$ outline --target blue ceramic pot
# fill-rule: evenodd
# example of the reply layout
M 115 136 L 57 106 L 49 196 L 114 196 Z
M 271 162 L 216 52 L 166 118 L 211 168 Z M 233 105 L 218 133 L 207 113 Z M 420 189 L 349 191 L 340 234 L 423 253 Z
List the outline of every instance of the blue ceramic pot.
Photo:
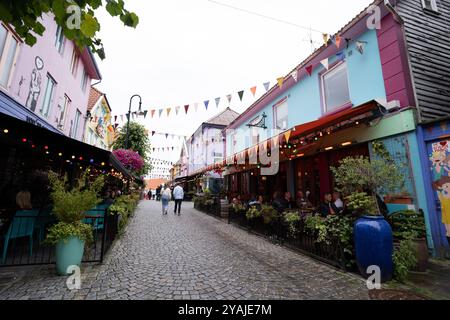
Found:
M 84 242 L 76 237 L 72 237 L 64 241 L 59 241 L 56 246 L 56 263 L 57 273 L 62 276 L 68 275 L 67 270 L 69 266 L 75 265 L 80 266 L 84 252 Z
M 381 273 L 381 282 L 385 282 L 392 279 L 393 271 L 393 263 L 392 259 L 393 249 L 393 239 L 392 230 L 389 224 L 384 218 L 383 216 L 363 216 L 355 222 L 354 229 L 354 238 L 357 264 L 360 272 L 366 279 L 372 274 L 371 272 L 367 273 L 367 268 L 374 265 L 380 267 Z

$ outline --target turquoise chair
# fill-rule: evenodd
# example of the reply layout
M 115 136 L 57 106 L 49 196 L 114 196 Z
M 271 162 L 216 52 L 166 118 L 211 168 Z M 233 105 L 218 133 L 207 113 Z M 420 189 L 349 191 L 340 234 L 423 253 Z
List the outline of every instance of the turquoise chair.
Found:
M 35 224 L 35 229 L 36 229 L 39 236 L 39 240 L 42 244 L 43 239 L 44 240 L 46 228 L 49 224 L 53 223 L 55 220 L 54 216 L 52 214 L 53 208 L 54 207 L 50 206 L 41 211 Z
M 9 242 L 12 238 L 13 239 L 24 237 L 29 237 L 29 255 L 32 256 L 33 242 L 33 234 L 35 226 L 36 217 L 39 215 L 39 210 L 20 210 L 16 212 L 5 236 L 5 240 L 3 248 L 2 264 L 5 264 Z

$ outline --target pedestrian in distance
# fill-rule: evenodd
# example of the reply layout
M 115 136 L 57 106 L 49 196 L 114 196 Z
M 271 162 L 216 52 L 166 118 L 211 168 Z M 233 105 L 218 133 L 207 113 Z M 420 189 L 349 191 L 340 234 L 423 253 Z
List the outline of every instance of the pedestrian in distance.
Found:
M 162 211 L 163 215 L 167 215 L 168 213 L 169 202 L 171 199 L 171 192 L 170 188 L 166 188 L 163 192 L 161 196 L 162 207 Z
M 177 214 L 177 210 L 179 217 L 181 214 L 181 205 L 184 198 L 184 192 L 183 188 L 179 185 L 178 185 L 174 188 L 173 192 L 173 196 L 175 203 L 174 214 Z

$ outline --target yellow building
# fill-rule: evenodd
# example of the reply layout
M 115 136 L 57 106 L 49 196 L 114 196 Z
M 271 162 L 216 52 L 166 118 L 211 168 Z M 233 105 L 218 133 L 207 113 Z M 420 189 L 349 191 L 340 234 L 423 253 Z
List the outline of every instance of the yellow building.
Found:
M 88 115 L 84 138 L 84 142 L 103 149 L 111 151 L 115 136 L 115 130 L 112 124 L 112 117 L 111 112 L 112 110 L 105 94 L 93 87 L 91 87 L 88 105 Z

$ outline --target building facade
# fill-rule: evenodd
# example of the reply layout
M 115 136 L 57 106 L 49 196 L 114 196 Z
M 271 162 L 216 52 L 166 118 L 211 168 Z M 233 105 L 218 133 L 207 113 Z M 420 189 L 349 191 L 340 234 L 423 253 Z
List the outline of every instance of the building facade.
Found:
M 0 29 L 0 90 L 8 96 L 31 111 L 34 116 L 24 120 L 36 123 L 44 122 L 65 135 L 81 141 L 83 137 L 91 80 L 101 80 L 101 75 L 91 52 L 87 49 L 79 50 L 72 41 L 65 38 L 60 27 L 54 21 L 52 15 L 44 14 L 41 22 L 46 29 L 42 37 L 38 36 L 36 44 L 31 47 L 27 45 L 17 36 L 12 28 L 1 22 Z

